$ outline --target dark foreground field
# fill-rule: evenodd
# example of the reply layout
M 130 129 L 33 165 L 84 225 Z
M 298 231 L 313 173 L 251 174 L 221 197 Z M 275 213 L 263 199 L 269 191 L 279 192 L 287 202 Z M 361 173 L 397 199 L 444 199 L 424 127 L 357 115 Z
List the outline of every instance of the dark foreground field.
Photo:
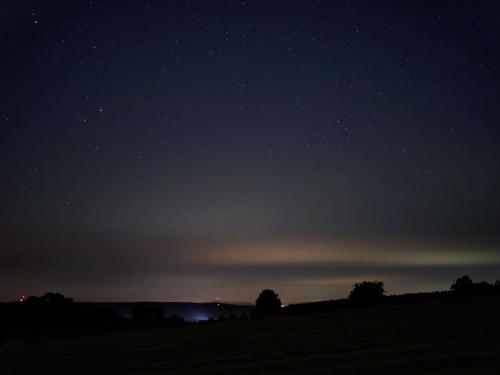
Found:
M 476 374 L 500 374 L 500 297 L 427 302 L 419 305 L 388 306 L 341 311 L 325 314 L 307 315 L 257 321 L 237 321 L 104 336 L 21 346 L 9 345 L 0 350 L 0 374 L 15 374 L 25 373 L 44 374 L 132 373 L 185 374 Z

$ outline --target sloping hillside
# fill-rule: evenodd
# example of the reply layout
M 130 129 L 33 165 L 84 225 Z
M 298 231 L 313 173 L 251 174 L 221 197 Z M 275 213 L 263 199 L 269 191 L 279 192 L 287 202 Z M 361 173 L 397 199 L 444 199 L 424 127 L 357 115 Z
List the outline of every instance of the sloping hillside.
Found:
M 485 374 L 500 374 L 500 297 L 483 297 L 371 308 L 346 310 L 324 314 L 314 314 L 255 321 L 231 321 L 150 331 L 38 344 L 27 347 L 5 346 L 0 353 L 1 373 L 13 374 L 26 373 L 49 374 L 67 373 L 74 374 L 101 373 L 228 374 Z

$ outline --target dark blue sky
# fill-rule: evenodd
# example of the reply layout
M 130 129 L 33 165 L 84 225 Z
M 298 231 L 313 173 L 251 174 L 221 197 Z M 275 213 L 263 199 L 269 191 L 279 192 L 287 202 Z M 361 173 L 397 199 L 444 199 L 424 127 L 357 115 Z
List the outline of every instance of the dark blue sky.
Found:
M 447 288 L 456 277 L 468 272 L 473 278 L 491 280 L 499 277 L 500 246 L 500 5 L 493 1 L 9 1 L 0 16 L 0 211 L 0 299 L 14 299 L 19 293 L 36 294 L 53 289 L 83 300 L 215 300 L 253 300 L 264 286 L 277 289 L 285 302 L 344 297 L 355 281 L 380 278 L 390 293 Z

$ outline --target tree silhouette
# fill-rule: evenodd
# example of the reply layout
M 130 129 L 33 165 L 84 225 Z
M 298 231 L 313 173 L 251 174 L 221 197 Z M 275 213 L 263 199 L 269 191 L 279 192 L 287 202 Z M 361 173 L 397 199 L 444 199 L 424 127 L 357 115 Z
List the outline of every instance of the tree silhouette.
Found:
M 42 301 L 46 303 L 57 304 L 66 304 L 74 302 L 71 298 L 67 298 L 62 295 L 63 294 L 51 292 L 46 292 L 41 298 Z
M 474 283 L 471 278 L 467 275 L 466 275 L 457 279 L 454 284 L 451 285 L 450 289 L 454 292 L 461 295 L 468 295 L 473 294 L 474 284 Z
M 272 290 L 266 289 L 261 292 L 256 301 L 255 312 L 257 316 L 263 316 L 274 315 L 278 313 L 281 307 L 281 302 L 279 298 L 279 295 Z
M 462 296 L 486 296 L 498 294 L 500 290 L 500 282 L 497 280 L 494 285 L 484 281 L 474 283 L 469 276 L 465 274 L 465 276 L 458 278 L 455 283 L 451 285 L 450 289 L 456 294 Z
M 385 292 L 384 287 L 384 283 L 379 281 L 362 281 L 364 282 L 354 284 L 354 287 L 350 293 L 349 300 L 358 303 L 371 303 L 376 302 L 383 298 Z

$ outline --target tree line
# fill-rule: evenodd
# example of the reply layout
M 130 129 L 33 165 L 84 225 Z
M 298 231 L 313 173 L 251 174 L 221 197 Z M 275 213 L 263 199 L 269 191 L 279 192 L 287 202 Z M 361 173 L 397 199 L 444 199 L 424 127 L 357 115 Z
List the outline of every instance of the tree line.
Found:
M 409 303 L 419 303 L 434 299 L 459 298 L 500 295 L 500 280 L 492 284 L 484 281 L 475 282 L 466 274 L 453 283 L 448 291 L 387 296 L 383 281 L 364 281 L 354 284 L 348 298 L 344 299 L 283 306 L 278 293 L 271 289 L 265 289 L 260 293 L 250 314 L 243 313 L 238 316 L 234 313 L 227 316 L 222 315 L 217 319 L 211 319 L 203 323 L 189 322 L 179 315 L 165 316 L 161 304 L 142 302 L 133 304 L 132 319 L 126 319 L 109 308 L 100 308 L 90 311 L 83 310 L 78 303 L 58 293 L 46 293 L 40 297 L 32 296 L 21 302 L 0 303 L 0 343 L 11 340 L 24 341 L 99 334 L 114 332 L 180 326 L 191 324 L 208 324 L 216 322 L 257 319 L 323 311 L 329 311 L 386 304 Z
M 445 299 L 461 297 L 488 296 L 500 295 L 500 280 L 496 280 L 493 284 L 485 281 L 475 282 L 467 275 L 457 278 L 457 280 L 450 286 L 450 291 L 439 291 L 423 293 L 411 293 L 400 295 L 395 295 L 387 296 L 383 281 L 364 281 L 354 284 L 352 289 L 347 299 L 343 299 L 317 302 L 293 304 L 285 307 L 282 304 L 278 294 L 274 290 L 266 289 L 262 291 L 256 301 L 255 307 L 252 316 L 257 318 L 281 315 L 289 315 L 313 312 L 371 306 L 381 304 L 409 303 L 413 302 L 416 303 L 439 299 Z

